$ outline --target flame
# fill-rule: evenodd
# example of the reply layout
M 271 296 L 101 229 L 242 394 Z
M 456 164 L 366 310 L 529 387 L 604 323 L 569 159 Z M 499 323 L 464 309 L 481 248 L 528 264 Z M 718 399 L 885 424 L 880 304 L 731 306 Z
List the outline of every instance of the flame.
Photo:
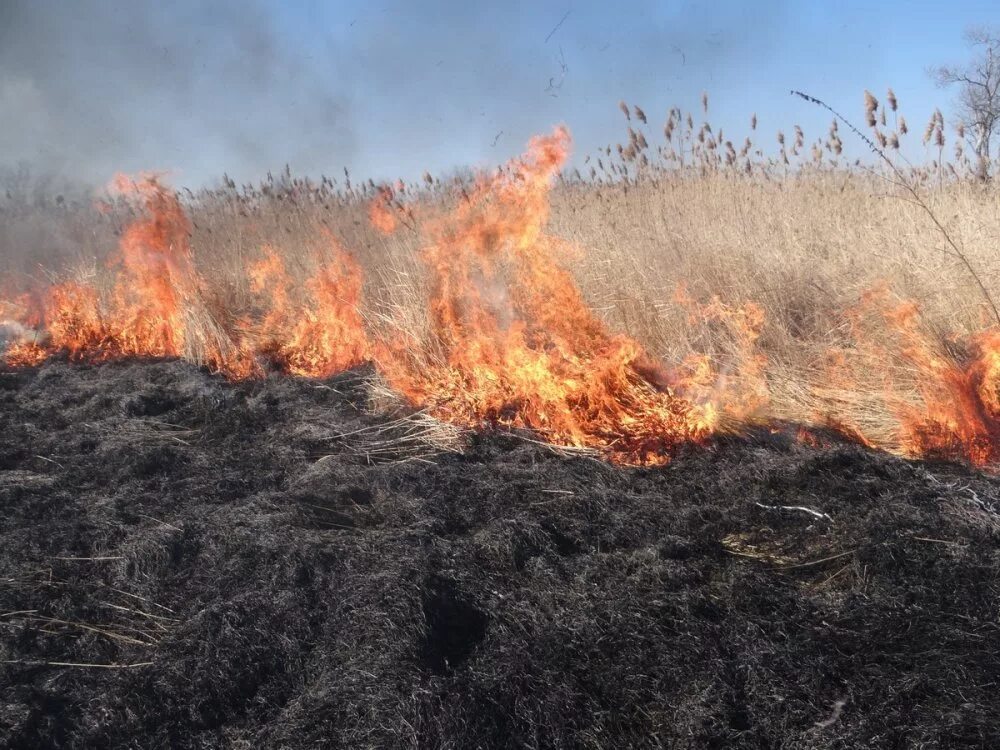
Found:
M 136 183 L 119 176 L 114 183 L 115 188 L 140 199 L 145 215 L 126 228 L 120 243 L 116 279 L 107 305 L 102 305 L 98 291 L 94 286 L 77 282 L 67 282 L 53 286 L 43 297 L 41 321 L 48 336 L 48 342 L 16 345 L 7 350 L 6 360 L 12 364 L 37 364 L 51 351 L 65 351 L 73 358 L 99 360 L 130 356 L 179 357 L 185 346 L 184 301 L 196 288 L 188 239 L 190 226 L 176 196 L 164 189 L 156 177 L 147 175 Z
M 8 347 L 3 358 L 11 366 L 35 366 L 56 352 L 65 352 L 72 360 L 98 362 L 128 357 L 176 357 L 189 356 L 234 379 L 261 376 L 264 361 L 294 375 L 323 378 L 366 360 L 368 347 L 358 308 L 362 283 L 360 267 L 334 242 L 328 259 L 319 260 L 315 274 L 296 290 L 280 257 L 271 249 L 251 270 L 251 289 L 270 295 L 266 313 L 258 319 L 242 319 L 230 331 L 210 313 L 207 302 L 209 286 L 195 269 L 189 237 L 191 225 L 177 197 L 154 176 L 145 176 L 134 182 L 124 177 L 115 178 L 114 189 L 138 200 L 142 215 L 125 229 L 112 265 L 114 280 L 107 295 L 91 282 L 72 281 L 54 285 L 41 296 L 39 320 L 45 336 L 37 341 L 20 340 Z M 27 305 L 21 304 L 17 320 L 24 321 L 31 317 Z
M 705 441 L 718 423 L 713 404 L 698 405 L 680 396 L 672 386 L 677 379 L 654 361 L 629 337 L 612 334 L 590 309 L 562 260 L 572 255 L 571 246 L 545 233 L 550 183 L 566 159 L 570 143 L 569 130 L 559 126 L 552 135 L 531 139 L 527 154 L 493 176 L 484 176 L 451 215 L 430 224 L 423 256 L 432 277 L 429 338 L 422 347 L 409 335 L 384 345 L 377 358 L 391 385 L 414 403 L 427 405 L 437 417 L 468 426 L 491 425 L 530 429 L 559 445 L 597 449 L 613 460 L 639 464 L 665 464 L 680 444 Z
M 319 263 L 315 274 L 304 283 L 308 304 L 295 305 L 292 301 L 293 284 L 281 256 L 272 248 L 265 248 L 265 257 L 250 269 L 251 289 L 258 294 L 267 294 L 270 300 L 270 309 L 255 331 L 247 336 L 255 342 L 243 346 L 244 350 L 265 354 L 284 371 L 294 375 L 323 379 L 368 359 L 368 345 L 359 309 L 363 281 L 360 266 L 332 240 L 332 258 Z
M 324 252 L 294 265 L 274 247 L 248 268 L 249 309 L 215 310 L 211 300 L 228 299 L 195 266 L 190 223 L 178 198 L 154 176 L 115 179 L 115 188 L 136 203 L 141 213 L 124 231 L 106 281 L 86 277 L 0 302 L 0 343 L 9 366 L 34 366 L 58 352 L 78 361 L 98 362 L 129 357 L 189 357 L 233 379 L 259 377 L 272 370 L 320 379 L 373 359 L 394 389 L 440 419 L 471 427 L 488 426 L 530 430 L 556 445 L 593 449 L 618 464 L 666 464 L 682 445 L 703 443 L 723 427 L 768 416 L 767 361 L 759 352 L 764 310 L 752 303 L 736 306 L 715 297 L 699 303 L 681 286 L 674 297 L 712 342 L 723 342 L 724 351 L 691 356 L 670 370 L 630 337 L 611 331 L 586 302 L 569 269 L 579 250 L 547 232 L 551 183 L 567 159 L 571 139 L 567 128 L 557 127 L 551 135 L 532 138 L 525 155 L 475 182 L 451 211 L 416 223 L 412 210 L 395 199 L 403 189 L 384 186 L 368 207 L 372 225 L 388 234 L 400 224 L 425 238 L 421 256 L 430 279 L 426 331 L 410 321 L 400 334 L 372 345 L 361 312 L 363 273 L 354 258 L 329 236 Z M 1000 327 L 960 340 L 945 340 L 923 324 L 918 304 L 892 299 L 886 287 L 879 287 L 846 315 L 855 347 L 830 353 L 823 384 L 813 390 L 824 410 L 815 420 L 862 444 L 914 456 L 960 459 L 977 466 L 1000 466 Z M 798 438 L 811 445 L 825 445 L 823 435 L 804 427 Z
M 383 185 L 378 188 L 378 194 L 370 203 L 368 209 L 369 220 L 373 227 L 385 235 L 393 234 L 397 227 L 397 220 L 392 211 L 392 202 L 395 198 L 393 189 L 389 186 Z
M 996 465 L 1000 460 L 1000 410 L 997 398 L 1000 381 L 1000 331 L 990 330 L 971 338 L 969 357 L 963 361 L 922 348 L 908 350 L 907 357 L 919 367 L 924 376 L 920 390 L 923 403 L 918 408 L 906 407 L 900 409 L 902 443 L 906 452 L 912 455 L 966 460 L 976 466 Z
M 682 363 L 677 388 L 688 398 L 698 403 L 711 404 L 730 419 L 737 421 L 749 421 L 757 417 L 771 403 L 766 377 L 767 359 L 757 347 L 765 322 L 764 309 L 752 302 L 737 306 L 723 302 L 717 295 L 704 304 L 694 299 L 683 283 L 675 289 L 674 301 L 688 311 L 688 322 L 692 327 L 701 326 L 724 332 L 732 347 L 724 368 L 714 365 L 711 358 L 704 354 L 691 355 Z
M 890 441 L 880 437 L 869 427 L 840 414 L 827 418 L 830 426 L 869 446 L 883 446 L 914 457 L 962 460 L 980 467 L 1000 464 L 1000 331 L 991 328 L 964 342 L 943 340 L 923 324 L 919 305 L 911 301 L 895 302 L 884 284 L 866 293 L 858 306 L 847 314 L 860 357 L 849 357 L 840 351 L 831 356 L 828 376 L 850 390 L 860 391 L 866 386 L 853 370 L 862 361 L 881 373 L 881 398 L 897 423 Z M 888 335 L 875 337 L 881 326 Z

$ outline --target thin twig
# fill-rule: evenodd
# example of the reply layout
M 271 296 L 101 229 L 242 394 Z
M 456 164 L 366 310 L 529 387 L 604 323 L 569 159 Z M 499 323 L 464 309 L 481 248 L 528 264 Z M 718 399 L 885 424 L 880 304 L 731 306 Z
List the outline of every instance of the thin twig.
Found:
M 563 24 L 572 13 L 572 9 L 569 9 L 563 16 L 560 20 L 550 32 L 545 39 L 543 43 L 547 43 L 556 32 Z
M 841 558 L 853 554 L 858 550 L 850 550 L 845 552 L 825 558 L 787 566 L 781 566 L 776 568 L 776 570 L 787 570 L 813 566 Z
M 821 512 L 802 506 L 772 506 L 756 502 L 755 506 L 768 510 L 801 511 L 818 518 L 833 522 L 832 517 L 825 513 Z
M 0 664 L 35 666 L 51 666 L 77 668 L 118 669 L 128 669 L 152 666 L 155 662 L 148 662 L 128 664 L 103 664 L 75 663 L 48 661 L 14 660 L 2 660 Z

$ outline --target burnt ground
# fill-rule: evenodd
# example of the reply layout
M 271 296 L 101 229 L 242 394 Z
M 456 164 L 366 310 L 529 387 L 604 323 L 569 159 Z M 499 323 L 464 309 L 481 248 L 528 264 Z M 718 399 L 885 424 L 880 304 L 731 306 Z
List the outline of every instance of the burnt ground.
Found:
M 1000 481 L 953 466 L 910 462 L 845 444 L 812 449 L 782 436 L 728 441 L 683 455 L 665 469 L 619 469 L 585 457 L 567 457 L 513 435 L 477 436 L 463 453 L 373 463 L 366 454 L 379 421 L 362 410 L 361 372 L 320 384 L 287 379 L 231 385 L 180 362 L 86 366 L 50 363 L 39 370 L 0 374 L 0 717 L 0 745 L 13 748 L 486 747 L 880 748 L 1000 746 Z

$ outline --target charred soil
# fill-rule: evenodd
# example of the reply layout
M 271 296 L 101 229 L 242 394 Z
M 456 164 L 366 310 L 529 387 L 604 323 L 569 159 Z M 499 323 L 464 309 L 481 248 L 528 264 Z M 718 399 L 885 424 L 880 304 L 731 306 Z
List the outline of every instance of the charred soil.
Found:
M 36 370 L 0 373 L 0 745 L 13 748 L 418 747 L 644 747 L 807 748 L 1000 747 L 1000 480 L 951 465 L 910 462 L 835 441 L 816 449 L 770 431 L 685 452 L 664 468 L 622 469 L 585 457 L 568 457 L 514 435 L 476 434 L 462 452 L 387 460 L 366 450 L 365 436 L 386 422 L 364 410 L 363 370 L 321 382 L 278 377 L 234 385 L 181 362 L 121 362 L 95 367 L 52 362 Z

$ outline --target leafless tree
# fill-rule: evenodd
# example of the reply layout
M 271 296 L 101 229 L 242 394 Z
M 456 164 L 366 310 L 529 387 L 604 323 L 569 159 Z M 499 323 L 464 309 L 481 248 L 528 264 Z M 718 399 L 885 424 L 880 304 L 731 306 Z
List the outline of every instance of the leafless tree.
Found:
M 933 69 L 931 73 L 938 85 L 942 87 L 958 86 L 957 115 L 965 130 L 967 138 L 977 157 L 977 175 L 984 180 L 988 179 L 991 156 L 991 141 L 1000 126 L 1000 31 L 984 27 L 972 27 L 965 32 L 965 41 L 974 54 L 972 60 L 963 67 L 944 66 Z

